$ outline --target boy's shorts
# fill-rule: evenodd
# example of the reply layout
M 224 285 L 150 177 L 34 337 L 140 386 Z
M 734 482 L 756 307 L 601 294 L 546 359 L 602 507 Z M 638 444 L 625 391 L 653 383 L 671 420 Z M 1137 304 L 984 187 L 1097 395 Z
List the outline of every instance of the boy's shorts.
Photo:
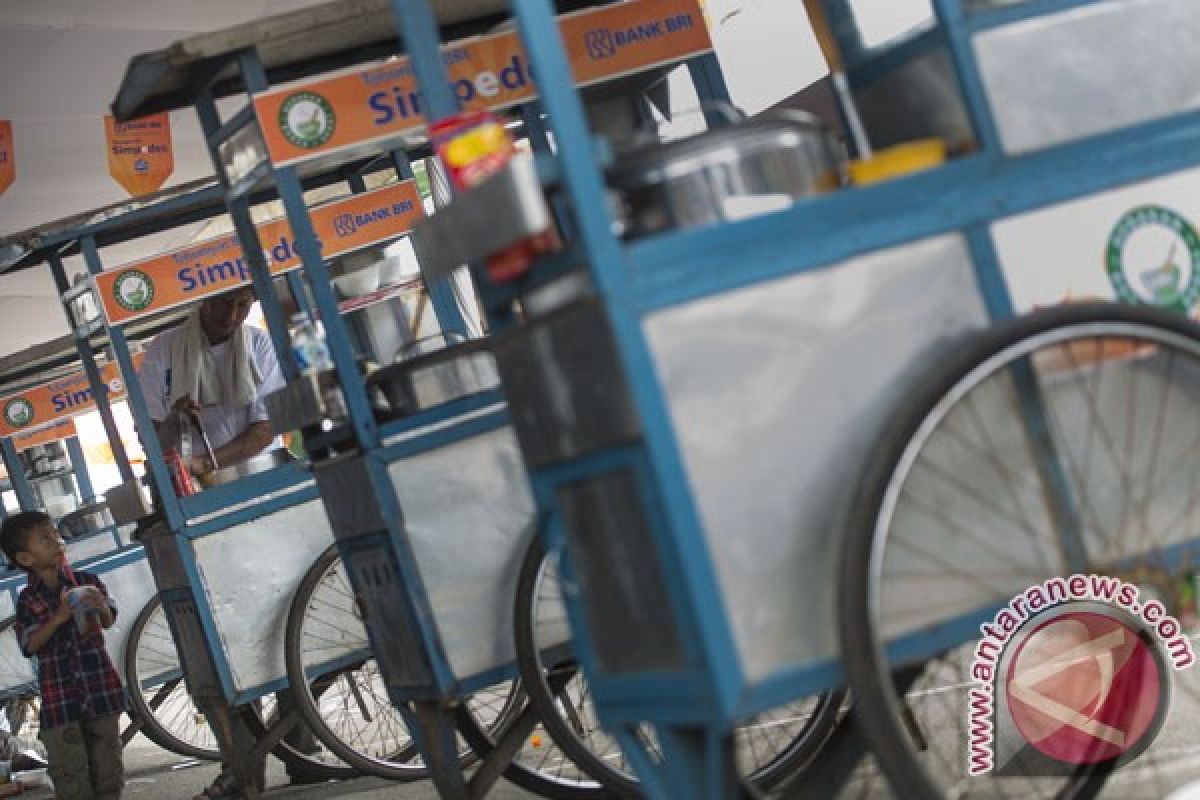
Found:
M 124 781 L 122 754 L 123 748 L 119 728 L 120 715 L 109 715 L 90 720 L 42 730 L 39 735 L 47 751 L 48 773 L 53 782 L 57 800 L 116 800 L 120 797 Z

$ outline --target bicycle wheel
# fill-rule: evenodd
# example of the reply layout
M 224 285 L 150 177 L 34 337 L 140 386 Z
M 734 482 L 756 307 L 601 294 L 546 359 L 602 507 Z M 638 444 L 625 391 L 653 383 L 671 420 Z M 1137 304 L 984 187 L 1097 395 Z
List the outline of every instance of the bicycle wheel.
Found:
M 913 393 L 891 422 L 860 484 L 848 524 L 839 585 L 843 650 L 862 727 L 897 795 L 907 798 L 978 797 L 1161 797 L 1198 774 L 1178 753 L 1190 742 L 1200 693 L 1193 673 L 1170 674 L 1136 615 L 1155 595 L 1169 611 L 1194 611 L 1200 481 L 1200 333 L 1184 318 L 1145 308 L 1087 305 L 1035 313 L 974 338 Z M 1068 615 L 1075 603 L 1045 606 L 1060 578 L 1073 575 L 1111 576 L 1097 578 L 1100 623 Z M 1133 603 L 1104 598 L 1105 587 L 1129 585 Z M 1135 735 L 1155 741 L 1133 762 Z M 1158 689 L 1132 704 L 1126 690 Z M 1167 713 L 1164 691 L 1172 682 L 1176 700 Z M 1157 708 L 1166 715 L 1157 721 L 1136 716 Z M 984 648 L 980 625 L 985 636 L 1004 634 Z M 995 676 L 978 665 L 996 662 Z M 994 724 L 991 741 L 979 732 Z M 1118 649 L 1096 649 L 1107 640 Z
M 518 584 L 516 615 L 517 652 L 523 683 L 550 736 L 580 771 L 586 785 L 627 796 L 638 795 L 640 784 L 615 739 L 602 729 L 596 716 L 589 688 L 573 657 L 555 557 L 548 557 L 540 541 L 534 540 L 522 566 Z M 735 732 L 735 754 L 740 772 L 761 789 L 771 789 L 803 768 L 816 754 L 832 732 L 840 716 L 844 692 L 832 690 L 761 714 L 739 726 Z M 552 694 L 547 677 L 555 672 L 568 679 L 562 692 Z M 642 733 L 643 744 L 653 757 L 659 752 L 653 733 L 648 727 Z
M 39 738 L 40 730 L 40 714 L 41 702 L 39 694 L 34 693 L 15 696 L 11 696 L 4 704 L 4 712 L 8 721 L 12 735 L 31 742 Z
M 428 777 L 428 772 L 417 751 L 403 718 L 392 704 L 370 648 L 366 628 L 335 544 L 326 550 L 308 572 L 297 591 L 289 614 L 286 640 L 288 673 L 292 685 L 306 687 L 296 691 L 296 698 L 317 737 L 341 759 L 365 773 L 393 780 L 414 780 Z M 312 690 L 314 685 L 322 689 L 318 697 Z
M 504 777 L 514 784 L 538 795 L 559 800 L 597 800 L 616 796 L 611 790 L 590 778 L 565 753 L 540 722 L 527 737 L 504 772 Z M 486 758 L 494 749 L 496 743 L 525 709 L 528 698 L 519 681 L 506 681 L 471 695 L 465 701 L 465 713 L 460 716 L 459 727 L 462 734 L 481 758 Z
M 187 691 L 179 658 L 160 599 L 155 595 L 140 612 L 131 630 L 125 654 L 125 673 L 127 693 L 130 699 L 131 713 L 142 720 L 142 732 L 158 746 L 184 756 L 206 760 L 220 760 L 221 756 L 214 736 L 203 713 L 196 707 Z

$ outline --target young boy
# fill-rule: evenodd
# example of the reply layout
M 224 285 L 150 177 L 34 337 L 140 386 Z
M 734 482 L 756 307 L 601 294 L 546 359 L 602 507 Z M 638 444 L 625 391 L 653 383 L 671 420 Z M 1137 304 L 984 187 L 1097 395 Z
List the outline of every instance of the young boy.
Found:
M 112 626 L 117 611 L 100 579 L 85 571 L 73 572 L 65 561 L 65 545 L 49 516 L 41 512 L 24 512 L 8 518 L 0 531 L 0 547 L 10 561 L 28 572 L 28 584 L 18 596 L 15 631 L 24 654 L 37 657 L 42 706 L 40 735 L 47 752 L 50 776 L 59 800 L 118 800 L 123 787 L 122 749 L 118 721 L 127 704 L 123 686 L 107 652 L 101 629 Z M 78 588 L 79 604 L 89 612 L 87 626 L 80 631 L 68 600 L 68 591 Z

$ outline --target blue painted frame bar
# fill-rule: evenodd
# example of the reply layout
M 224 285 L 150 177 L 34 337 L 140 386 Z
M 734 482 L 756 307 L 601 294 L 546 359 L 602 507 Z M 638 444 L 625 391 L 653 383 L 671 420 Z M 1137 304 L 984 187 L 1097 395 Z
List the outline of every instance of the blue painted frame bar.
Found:
M 854 256 L 1040 209 L 1123 185 L 1158 177 L 1188 167 L 1200 149 L 1200 113 L 1191 112 L 1052 148 L 1018 158 L 994 161 L 983 155 L 965 156 L 937 169 L 883 183 L 800 201 L 786 211 L 724 225 L 647 238 L 629 245 L 632 302 L 644 313 L 837 262 Z M 840 229 L 846 219 L 858 219 L 850 236 Z M 1104 170 L 1097 169 L 1096 151 L 1104 152 Z M 738 270 L 729 270 L 729 263 L 739 263 Z
M 1024 21 L 1028 19 L 1068 11 L 1090 4 L 1096 0 L 1022 0 L 1024 2 L 967 12 L 963 16 L 963 29 L 972 34 Z
M 78 436 L 72 436 L 65 439 L 65 444 L 82 503 L 86 505 L 96 500 L 93 486 L 85 457 Z
M 984 153 L 996 158 L 1001 157 L 1001 150 L 999 132 L 985 91 L 982 77 L 974 53 L 971 33 L 965 29 L 961 0 L 933 0 L 936 18 L 948 44 L 950 54 L 979 147 Z
M 577 93 L 569 81 L 551 80 L 541 83 L 541 101 L 547 111 L 558 150 L 563 180 L 577 217 L 580 238 L 594 282 L 602 298 L 642 428 L 646 458 L 641 486 L 643 501 L 657 524 L 651 524 L 666 580 L 672 587 L 671 597 L 678 626 L 696 637 L 684 636 L 691 652 L 688 669 L 703 676 L 717 708 L 731 712 L 743 677 L 728 620 L 720 609 L 720 594 L 713 565 L 699 535 L 701 527 L 661 391 L 628 283 L 629 261 L 612 231 L 602 177 L 593 159 L 579 156 L 592 153 L 591 137 Z M 551 4 L 546 0 L 512 0 L 514 15 L 534 73 L 545 77 L 571 74 Z M 568 602 L 574 628 L 580 630 L 583 610 Z M 535 485 L 543 480 L 536 470 L 532 475 Z M 540 500 L 551 500 L 549 493 L 536 493 Z M 590 675 L 597 690 L 603 687 Z
M 36 510 L 38 507 L 32 486 L 26 477 L 20 458 L 11 437 L 0 439 L 0 449 L 2 449 L 5 464 L 12 487 L 22 511 Z
M 123 480 L 132 480 L 133 471 L 111 408 L 108 386 L 103 380 L 87 337 L 81 337 L 78 331 L 73 331 L 81 361 L 87 377 L 90 391 L 112 449 L 116 464 Z M 60 295 L 67 293 L 70 289 L 63 264 L 56 254 L 47 258 Z M 91 264 L 99 261 L 94 238 L 87 236 L 80 241 L 85 262 L 91 272 Z M 75 328 L 65 302 L 63 307 L 69 327 Z

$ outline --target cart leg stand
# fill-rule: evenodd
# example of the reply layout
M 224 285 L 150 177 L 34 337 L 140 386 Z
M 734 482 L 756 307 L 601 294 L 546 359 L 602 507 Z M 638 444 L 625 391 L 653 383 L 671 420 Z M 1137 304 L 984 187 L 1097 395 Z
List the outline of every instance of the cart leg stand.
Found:
M 213 661 L 200 626 L 198 610 L 179 550 L 179 538 L 160 522 L 144 532 L 142 540 L 158 586 L 161 600 L 182 664 L 186 665 L 184 675 L 188 690 L 198 708 L 206 715 L 223 757 L 245 795 L 252 800 L 258 797 L 263 777 L 258 775 L 256 741 L 239 714 L 226 702 Z

